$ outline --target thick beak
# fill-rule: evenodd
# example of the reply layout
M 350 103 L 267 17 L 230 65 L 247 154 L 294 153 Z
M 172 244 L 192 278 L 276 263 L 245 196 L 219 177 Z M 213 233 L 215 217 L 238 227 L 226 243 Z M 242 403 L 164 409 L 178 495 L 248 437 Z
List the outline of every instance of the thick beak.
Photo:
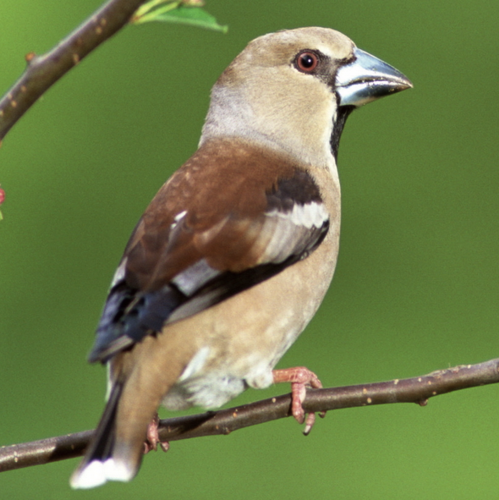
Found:
M 339 105 L 342 106 L 350 105 L 359 107 L 381 97 L 413 87 L 411 81 L 404 75 L 393 67 L 368 53 L 355 47 L 354 52 L 355 60 L 339 68 L 336 73 L 335 88 L 340 100 Z

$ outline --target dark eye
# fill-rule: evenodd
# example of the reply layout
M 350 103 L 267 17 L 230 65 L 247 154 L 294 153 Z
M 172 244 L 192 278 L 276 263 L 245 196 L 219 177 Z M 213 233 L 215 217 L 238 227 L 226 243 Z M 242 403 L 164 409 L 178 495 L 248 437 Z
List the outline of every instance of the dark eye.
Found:
M 309 51 L 308 50 L 300 53 L 296 56 L 294 64 L 297 69 L 302 72 L 307 73 L 312 73 L 316 68 L 319 62 L 319 58 L 315 52 Z

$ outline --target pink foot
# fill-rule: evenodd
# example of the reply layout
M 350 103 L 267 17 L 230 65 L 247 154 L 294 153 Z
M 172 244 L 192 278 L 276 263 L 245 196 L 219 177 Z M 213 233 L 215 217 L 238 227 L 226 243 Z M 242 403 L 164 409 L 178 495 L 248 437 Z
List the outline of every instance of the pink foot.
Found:
M 166 441 L 162 442 L 159 438 L 158 431 L 159 417 L 157 412 L 149 424 L 147 430 L 146 439 L 144 443 L 144 455 L 151 451 L 156 451 L 158 444 L 164 452 L 168 451 L 169 447 L 169 443 Z
M 308 413 L 305 418 L 305 413 L 302 404 L 305 399 L 307 387 L 316 388 L 322 388 L 322 384 L 315 373 L 304 367 L 296 367 L 287 369 L 273 370 L 273 375 L 274 383 L 291 382 L 292 398 L 291 412 L 293 416 L 300 424 L 305 423 L 305 427 L 303 432 L 304 436 L 309 434 L 315 422 L 315 413 Z M 325 412 L 318 413 L 323 419 Z

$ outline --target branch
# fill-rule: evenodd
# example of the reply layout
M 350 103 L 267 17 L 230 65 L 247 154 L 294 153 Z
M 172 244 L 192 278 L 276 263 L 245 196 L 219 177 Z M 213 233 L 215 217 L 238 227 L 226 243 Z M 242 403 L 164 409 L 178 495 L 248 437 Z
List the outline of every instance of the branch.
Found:
M 145 0 L 111 0 L 48 53 L 40 56 L 30 53 L 26 55 L 27 68 L 21 77 L 5 95 L 0 102 L 0 143 L 10 129 L 36 101 L 43 94 L 58 80 L 93 50 L 126 25 L 132 15 Z
M 307 412 L 316 412 L 346 408 L 394 403 L 416 403 L 424 407 L 429 398 L 457 390 L 491 384 L 499 382 L 499 358 L 473 365 L 463 365 L 443 370 L 436 371 L 424 376 L 393 381 L 325 389 L 308 390 L 303 406 Z M 159 434 L 161 441 L 172 441 L 204 436 L 228 434 L 235 430 L 290 416 L 291 395 L 289 394 L 234 408 L 191 416 L 161 420 L 159 426 Z M 94 431 L 83 432 L 0 448 L 0 472 L 76 457 L 82 455 Z

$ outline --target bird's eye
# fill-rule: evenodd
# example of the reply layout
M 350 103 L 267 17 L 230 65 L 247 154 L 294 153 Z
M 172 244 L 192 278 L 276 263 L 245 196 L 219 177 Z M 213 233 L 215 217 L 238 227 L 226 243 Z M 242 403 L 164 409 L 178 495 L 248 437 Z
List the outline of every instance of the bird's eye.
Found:
M 319 62 L 318 56 L 315 52 L 307 50 L 302 52 L 297 55 L 294 62 L 295 68 L 302 72 L 307 73 L 312 73 L 316 68 Z

